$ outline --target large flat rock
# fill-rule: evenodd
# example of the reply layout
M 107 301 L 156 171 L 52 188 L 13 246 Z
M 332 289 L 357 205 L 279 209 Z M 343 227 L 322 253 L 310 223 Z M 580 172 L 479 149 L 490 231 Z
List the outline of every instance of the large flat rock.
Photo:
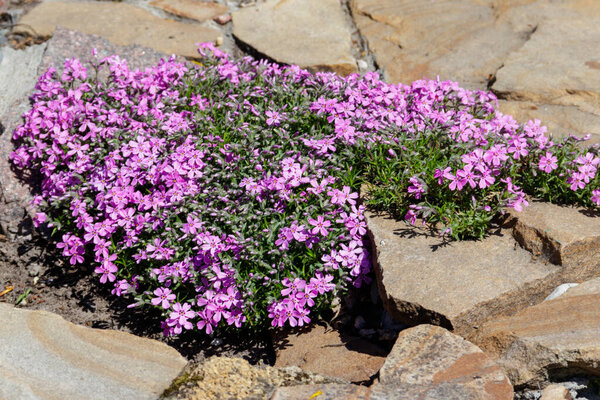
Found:
M 27 32 L 42 36 L 51 36 L 56 28 L 60 26 L 74 30 L 103 37 L 118 45 L 126 45 L 135 44 L 148 47 L 167 54 L 175 54 L 187 57 L 198 57 L 196 44 L 203 42 L 216 42 L 222 35 L 219 31 L 199 25 L 162 19 L 139 7 L 127 3 L 105 2 L 75 2 L 45 1 L 23 16 L 15 30 L 22 32 Z
M 75 325 L 54 314 L 42 311 L 31 311 L 18 309 L 0 302 L 0 398 L 13 399 L 156 399 L 170 384 L 186 365 L 186 360 L 177 351 L 163 343 L 117 331 L 94 329 Z
M 338 0 L 268 0 L 255 6 L 243 8 L 233 13 L 233 34 L 241 41 L 263 54 L 281 63 L 298 65 L 304 68 L 322 71 L 334 71 L 344 76 L 357 71 L 356 62 L 352 55 L 351 35 L 348 23 Z
M 541 21 L 529 40 L 518 50 L 513 52 L 505 59 L 504 64 L 498 71 L 492 89 L 504 98 L 512 100 L 526 100 L 535 102 L 578 106 L 582 111 L 600 115 L 600 60 L 598 52 L 598 44 L 600 40 L 600 12 L 598 8 L 582 7 L 579 14 L 574 14 L 572 10 L 564 9 L 563 16 L 555 16 Z
M 555 264 L 563 266 L 566 282 L 580 282 L 593 276 L 600 275 L 600 260 L 598 256 L 600 249 L 600 214 L 584 208 L 560 206 L 544 202 L 532 201 L 529 206 L 520 213 L 512 213 L 516 220 L 513 230 L 513 235 L 520 245 L 533 253 Z
M 501 2 L 494 7 L 492 2 L 484 2 L 472 0 L 437 0 L 433 2 L 428 0 L 353 0 L 352 6 L 355 22 L 374 53 L 378 64 L 385 72 L 386 79 L 394 83 L 400 82 L 408 84 L 415 80 L 426 78 L 435 79 L 437 75 L 444 80 L 449 79 L 457 81 L 463 86 L 471 88 L 485 88 L 490 78 L 502 64 L 505 57 L 523 45 L 534 26 L 498 22 L 498 11 L 509 5 L 531 2 L 526 0 Z
M 376 249 L 374 266 L 384 306 L 393 317 L 407 324 L 430 323 L 456 330 L 463 335 L 482 322 L 498 314 L 515 312 L 542 299 L 559 283 L 561 267 L 535 259 L 530 252 L 519 247 L 512 237 L 510 230 L 503 230 L 498 234 L 493 234 L 481 241 L 443 242 L 439 236 L 434 236 L 423 230 L 385 216 L 367 213 L 366 217 L 371 238 Z
M 511 317 L 503 318 L 487 323 L 468 338 L 478 345 L 485 351 L 497 358 L 515 385 L 534 386 L 553 377 L 577 373 L 584 371 L 589 375 L 600 375 L 600 299 L 600 286 L 597 279 L 568 290 L 566 294 L 554 300 L 549 300 L 526 309 Z
M 277 341 L 275 367 L 297 366 L 307 371 L 337 378 L 351 382 L 361 382 L 368 381 L 374 376 L 385 361 L 386 352 L 381 348 L 361 338 L 345 336 L 334 330 L 316 324 L 311 330 L 291 333 Z

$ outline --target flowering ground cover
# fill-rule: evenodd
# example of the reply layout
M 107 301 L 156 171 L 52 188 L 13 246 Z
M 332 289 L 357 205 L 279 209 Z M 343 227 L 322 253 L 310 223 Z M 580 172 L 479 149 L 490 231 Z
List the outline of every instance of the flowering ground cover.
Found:
M 343 78 L 327 73 L 312 74 L 295 66 L 284 67 L 247 58 L 237 61 L 206 44 L 200 50 L 202 64 L 183 64 L 171 58 L 143 71 L 132 71 L 116 56 L 92 61 L 87 67 L 74 58 L 66 61 L 62 75 L 51 69 L 40 78 L 24 123 L 13 134 L 18 146 L 11 157 L 15 166 L 39 174 L 41 185 L 33 203 L 41 209 L 33 223 L 53 226 L 58 246 L 73 265 L 92 262 L 101 282 L 112 286 L 113 295 L 133 297 L 132 307 L 145 304 L 164 310 L 163 331 L 170 336 L 189 329 L 210 333 L 218 329 L 302 326 L 330 307 L 332 299 L 350 286 L 369 282 L 370 258 L 360 187 L 366 189 L 362 201 L 377 209 L 384 209 L 415 224 L 418 218 L 437 227 L 441 234 L 461 238 L 482 237 L 496 216 L 508 207 L 520 210 L 527 205 L 527 194 L 559 202 L 575 202 L 589 206 L 600 204 L 596 167 L 600 162 L 596 147 L 581 149 L 575 137 L 555 145 L 537 120 L 521 126 L 510 117 L 496 111 L 495 97 L 487 92 L 462 90 L 456 83 L 425 79 L 409 86 L 386 84 L 374 73 Z

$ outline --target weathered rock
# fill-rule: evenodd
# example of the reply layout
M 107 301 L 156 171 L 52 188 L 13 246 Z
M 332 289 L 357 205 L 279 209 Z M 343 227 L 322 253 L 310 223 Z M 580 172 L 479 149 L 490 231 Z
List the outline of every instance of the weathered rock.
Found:
M 492 7 L 493 3 L 467 0 L 442 0 L 417 2 L 413 0 L 353 0 L 352 9 L 356 24 L 367 41 L 370 49 L 374 52 L 378 65 L 385 70 L 385 76 L 388 81 L 408 83 L 425 77 L 456 80 L 465 87 L 474 88 L 485 88 L 488 82 L 502 64 L 505 57 L 523 45 L 534 26 L 518 25 L 498 22 L 498 12 L 505 6 L 532 2 L 533 0 L 498 2 L 501 6 Z
M 233 13 L 233 34 L 241 41 L 278 62 L 289 64 L 296 64 L 304 68 L 321 71 L 332 71 L 344 75 L 356 72 L 356 63 L 352 55 L 351 35 L 344 13 L 338 0 L 269 0 L 255 6 L 241 9 Z
M 117 331 L 94 329 L 75 325 L 52 313 L 17 309 L 11 305 L 0 303 L 0 398 L 23 399 L 75 398 L 98 399 L 120 398 L 141 399 L 156 399 L 186 365 L 186 360 L 175 350 L 163 343 Z
M 573 400 L 568 389 L 561 385 L 555 384 L 551 384 L 542 391 L 541 395 L 540 400 Z
M 8 47 L 4 48 L 4 57 L 0 63 L 0 227 L 10 235 L 16 233 L 19 229 L 19 224 L 31 198 L 29 190 L 15 175 L 12 171 L 9 156 L 13 149 L 12 140 L 12 131 L 18 124 L 21 114 L 28 109 L 28 98 L 37 80 L 37 72 L 46 44 L 41 44 L 22 51 L 14 50 Z
M 564 15 L 546 19 L 541 22 L 529 40 L 518 50 L 511 53 L 496 74 L 496 80 L 492 88 L 502 97 L 511 100 L 527 100 L 542 104 L 557 104 L 578 107 L 582 111 L 600 116 L 600 61 L 598 54 L 598 44 L 600 40 L 600 13 L 597 9 L 583 8 L 575 17 L 563 8 L 559 9 Z
M 479 399 L 504 399 L 508 400 L 513 398 L 513 389 L 508 379 L 500 367 L 493 362 L 476 346 L 460 337 L 449 332 L 443 328 L 431 325 L 422 325 L 402 331 L 379 373 L 379 381 L 373 388 L 372 399 L 376 393 L 398 393 L 402 394 L 390 398 L 407 399 L 423 398 L 430 399 Z M 380 386 L 387 386 L 387 388 L 377 388 Z
M 560 206 L 545 202 L 533 201 L 520 213 L 512 213 L 517 219 L 513 231 L 513 235 L 520 245 L 534 254 L 555 264 L 563 266 L 570 282 L 578 282 L 600 274 L 599 266 L 600 262 L 597 255 L 600 250 L 600 219 L 590 210 L 581 208 Z
M 135 44 L 152 48 L 167 54 L 175 54 L 188 57 L 198 57 L 196 44 L 202 42 L 215 42 L 221 35 L 219 31 L 196 24 L 192 24 L 162 19 L 139 7 L 126 3 L 104 2 L 66 2 L 54 1 L 42 3 L 33 9 L 22 18 L 16 30 L 22 32 L 27 32 L 42 36 L 48 36 L 52 35 L 56 27 L 60 26 L 90 34 L 98 35 L 105 38 L 118 45 L 124 45 Z
M 337 331 L 316 324 L 310 331 L 287 335 L 284 339 L 278 339 L 275 367 L 297 366 L 305 370 L 327 376 L 337 377 L 346 381 L 354 382 L 369 381 L 374 376 L 385 361 L 386 352 L 377 346 L 361 338 L 343 336 Z
M 347 384 L 327 384 L 323 385 L 306 385 L 290 387 L 285 387 L 277 389 L 270 400 L 304 400 L 308 399 L 329 400 L 354 400 L 369 399 L 369 388 L 362 386 Z
M 537 104 L 527 101 L 517 101 L 499 100 L 499 108 L 502 113 L 511 115 L 520 123 L 525 123 L 530 120 L 539 119 L 548 129 L 548 133 L 553 135 L 554 140 L 572 135 L 583 137 L 588 134 L 591 135 L 589 143 L 591 144 L 600 142 L 600 114 L 595 114 L 583 111 L 576 106 L 567 106 L 547 104 Z
M 245 360 L 238 358 L 212 357 L 203 363 L 187 369 L 177 381 L 176 387 L 172 387 L 165 393 L 168 397 L 185 398 L 189 400 L 253 399 L 268 399 L 278 387 L 282 387 L 313 384 L 326 385 L 344 383 L 338 380 L 307 372 L 297 367 L 277 368 L 266 366 L 252 366 Z
M 506 371 L 513 384 L 530 386 L 546 380 L 550 377 L 567 373 L 585 371 L 589 374 L 600 375 L 600 295 L 600 284 L 598 278 L 589 283 L 583 283 L 571 289 L 561 297 L 532 306 L 511 317 L 503 318 L 486 323 L 477 331 L 468 337 L 485 351 L 495 356 Z
M 496 315 L 513 312 L 540 301 L 559 283 L 557 274 L 561 267 L 533 260 L 529 252 L 516 246 L 510 230 L 503 230 L 480 241 L 447 242 L 423 229 L 411 226 L 384 216 L 367 213 L 366 217 L 370 235 L 376 251 L 374 267 L 383 304 L 393 318 L 408 324 L 431 323 L 456 330 L 461 334 L 465 334 L 479 324 Z
M 218 17 L 228 12 L 228 7 L 218 3 L 195 0 L 153 0 L 150 4 L 172 14 L 182 17 L 195 20 L 202 22 L 208 20 Z

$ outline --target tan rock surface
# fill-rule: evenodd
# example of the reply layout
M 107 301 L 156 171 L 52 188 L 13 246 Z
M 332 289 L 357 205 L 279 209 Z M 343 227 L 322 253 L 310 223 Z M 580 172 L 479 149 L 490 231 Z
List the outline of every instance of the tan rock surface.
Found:
M 573 400 L 568 389 L 561 385 L 555 384 L 551 384 L 542 391 L 541 395 L 540 400 Z
M 334 330 L 316 324 L 310 331 L 290 334 L 276 343 L 276 367 L 298 366 L 304 370 L 353 382 L 368 381 L 379 369 L 385 361 L 386 351 L 360 338 L 347 337 Z
M 552 372 L 574 368 L 578 371 L 584 370 L 592 374 L 600 374 L 600 297 L 600 290 L 592 291 L 592 286 L 599 289 L 597 282 L 584 291 L 588 294 L 566 296 L 566 294 L 556 299 L 547 301 L 528 308 L 511 317 L 503 318 L 487 323 L 469 337 L 470 340 L 495 357 L 504 368 L 514 385 L 534 385 L 548 379 Z
M 494 234 L 481 241 L 448 242 L 444 244 L 438 236 L 384 216 L 367 213 L 367 225 L 376 250 L 376 262 L 374 267 L 379 286 L 380 295 L 386 308 L 394 318 L 409 324 L 430 323 L 457 330 L 461 335 L 495 315 L 514 312 L 541 300 L 559 284 L 557 277 L 560 267 L 533 260 L 531 253 L 517 246 L 509 230 L 504 230 L 499 234 Z
M 589 144 L 600 143 L 600 114 L 596 114 L 582 111 L 576 106 L 567 106 L 548 104 L 538 104 L 528 101 L 519 101 L 499 100 L 499 108 L 502 113 L 511 115 L 521 124 L 525 123 L 530 120 L 539 119 L 548 129 L 548 133 L 553 135 L 554 139 L 566 137 L 571 134 L 580 137 L 590 134 L 591 136 Z
M 452 399 L 471 400 L 496 399 L 512 400 L 513 396 L 513 389 L 508 379 L 500 367 L 492 361 L 476 346 L 460 337 L 449 332 L 443 328 L 431 325 L 420 325 L 401 332 L 393 348 L 380 371 L 378 383 L 372 388 L 372 396 L 379 392 L 390 393 L 390 389 L 404 395 L 392 398 Z M 381 385 L 388 388 L 377 388 Z
M 533 253 L 546 259 L 571 271 L 568 280 L 578 282 L 600 274 L 600 261 L 597 256 L 600 249 L 600 218 L 589 210 L 581 208 L 560 206 L 545 202 L 533 201 L 521 213 L 513 212 L 517 220 L 513 230 L 513 235 L 519 244 Z
M 580 14 L 556 16 L 541 21 L 529 40 L 518 50 L 513 52 L 505 59 L 504 64 L 497 72 L 493 89 L 506 99 L 513 100 L 526 100 L 544 104 L 556 104 L 579 107 L 581 111 L 600 115 L 600 57 L 597 44 L 600 43 L 600 13 L 596 14 L 595 9 L 582 9 Z
M 156 399 L 188 363 L 177 351 L 163 343 L 122 332 L 89 328 L 72 324 L 55 314 L 43 311 L 31 311 L 18 309 L 9 304 L 0 303 L 0 380 L 0 399 L 114 399 L 118 398 L 139 399 Z
M 179 378 L 177 384 L 164 394 L 169 398 L 184 398 L 188 400 L 263 399 L 269 398 L 278 387 L 282 387 L 313 384 L 326 385 L 344 383 L 333 379 L 304 371 L 297 367 L 281 368 L 276 368 L 268 366 L 253 366 L 243 359 L 213 356 L 199 365 L 187 368 L 186 372 Z
M 526 1 L 497 2 L 502 5 L 494 8 L 489 4 L 473 0 L 438 0 L 433 2 L 425 0 L 353 0 L 352 8 L 356 24 L 368 42 L 370 49 L 374 52 L 378 65 L 385 70 L 386 79 L 394 83 L 400 82 L 408 84 L 415 80 L 425 78 L 435 79 L 439 75 L 441 80 L 452 79 L 469 88 L 485 88 L 488 81 L 502 64 L 505 57 L 523 45 L 534 26 L 520 25 L 499 22 L 496 13 L 506 7 L 529 3 L 534 0 Z
M 233 34 L 240 40 L 258 51 L 279 62 L 287 64 L 296 64 L 304 68 L 321 71 L 332 71 L 344 75 L 358 71 L 352 53 L 351 33 L 339 0 L 268 0 L 253 7 L 243 8 L 233 13 Z
M 141 8 L 126 3 L 104 2 L 66 2 L 54 1 L 41 3 L 23 16 L 16 30 L 20 32 L 27 32 L 42 36 L 48 36 L 52 35 L 56 27 L 60 26 L 90 34 L 98 35 L 105 38 L 118 45 L 136 44 L 152 48 L 167 54 L 175 54 L 188 57 L 198 57 L 196 43 L 207 42 L 214 42 L 223 35 L 218 31 L 198 25 L 162 19 Z
M 200 22 L 218 17 L 228 12 L 228 7 L 218 3 L 195 0 L 153 0 L 150 4 L 167 12 L 182 17 L 196 20 Z

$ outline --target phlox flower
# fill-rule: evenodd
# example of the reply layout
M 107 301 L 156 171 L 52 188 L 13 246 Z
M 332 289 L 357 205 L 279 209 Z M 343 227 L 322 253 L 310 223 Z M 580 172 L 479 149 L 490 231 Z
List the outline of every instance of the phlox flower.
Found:
M 167 309 L 171 307 L 171 302 L 176 299 L 176 295 L 172 293 L 170 289 L 160 287 L 156 289 L 153 292 L 156 297 L 151 300 L 151 304 L 156 305 L 160 304 L 163 309 Z
M 311 218 L 307 219 L 309 223 L 314 226 L 314 227 L 311 232 L 314 235 L 320 234 L 323 236 L 327 236 L 328 232 L 327 228 L 331 226 L 331 222 L 327 220 L 325 220 L 323 216 L 319 215 L 316 220 Z
M 549 173 L 553 170 L 554 170 L 558 167 L 557 163 L 558 159 L 551 153 L 550 152 L 546 152 L 545 156 L 541 156 L 538 164 L 538 168 L 543 171 L 547 173 Z

